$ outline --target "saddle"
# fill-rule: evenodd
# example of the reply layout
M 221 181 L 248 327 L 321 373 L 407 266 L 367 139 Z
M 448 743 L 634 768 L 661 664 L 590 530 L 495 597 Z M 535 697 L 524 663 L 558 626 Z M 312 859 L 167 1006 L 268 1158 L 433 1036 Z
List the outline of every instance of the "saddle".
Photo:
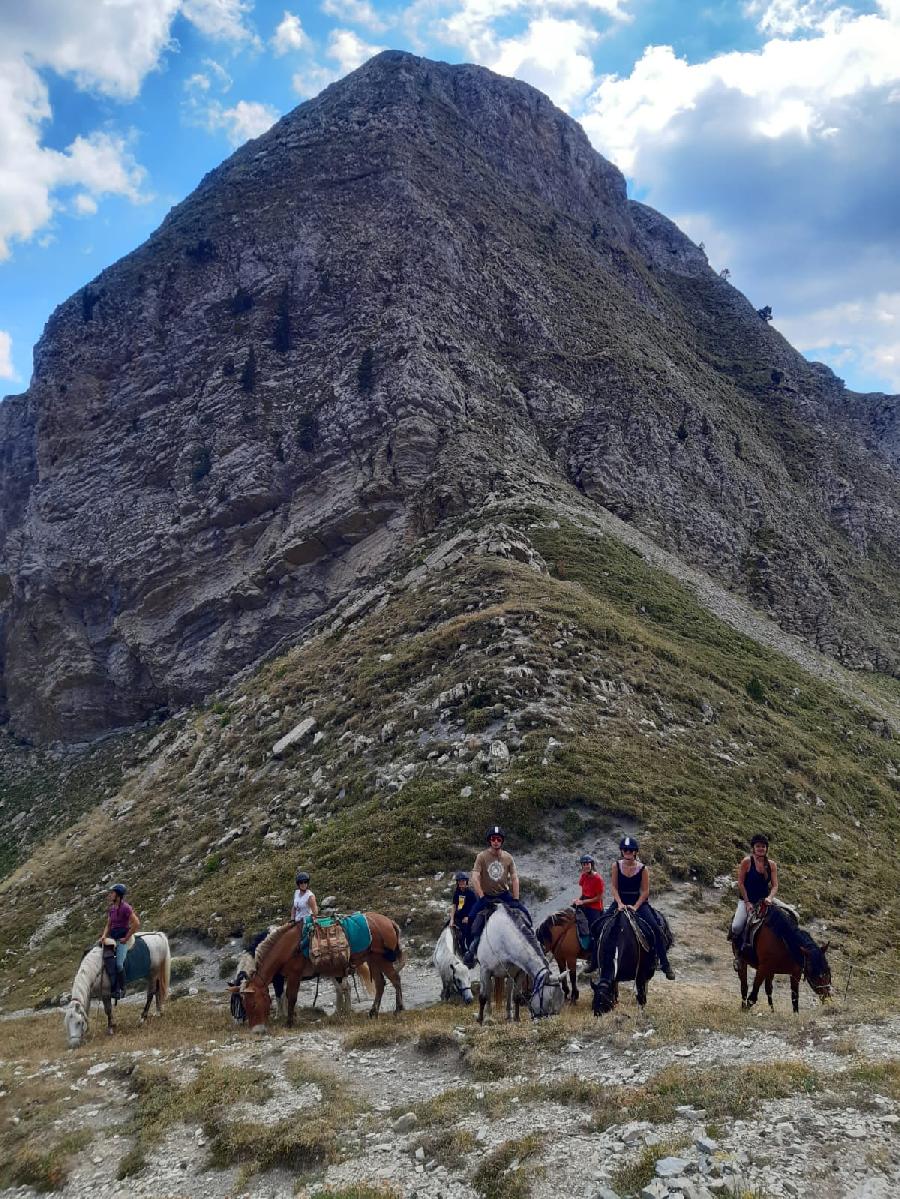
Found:
M 768 922 L 771 909 L 776 909 L 796 929 L 799 925 L 799 913 L 795 908 L 777 899 L 767 899 L 762 900 L 754 906 L 748 918 L 744 938 L 744 949 L 751 950 L 755 953 L 755 941 L 761 927 Z

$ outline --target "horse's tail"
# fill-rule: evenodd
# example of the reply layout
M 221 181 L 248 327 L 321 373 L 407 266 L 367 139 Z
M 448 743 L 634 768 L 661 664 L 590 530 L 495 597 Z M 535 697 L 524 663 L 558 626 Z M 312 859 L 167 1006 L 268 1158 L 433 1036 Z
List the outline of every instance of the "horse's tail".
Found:
M 162 939 L 164 951 L 164 955 L 158 979 L 159 995 L 159 1000 L 160 1004 L 164 1003 L 167 999 L 170 987 L 171 959 L 171 953 L 169 943 L 167 937 L 163 934 L 159 934 Z
M 405 952 L 400 941 L 400 928 L 396 921 L 391 921 L 396 937 L 396 956 L 393 961 L 396 970 L 401 970 L 405 963 Z
M 375 996 L 376 990 L 368 964 L 363 961 L 356 966 L 356 972 L 361 979 L 365 988 L 369 995 Z

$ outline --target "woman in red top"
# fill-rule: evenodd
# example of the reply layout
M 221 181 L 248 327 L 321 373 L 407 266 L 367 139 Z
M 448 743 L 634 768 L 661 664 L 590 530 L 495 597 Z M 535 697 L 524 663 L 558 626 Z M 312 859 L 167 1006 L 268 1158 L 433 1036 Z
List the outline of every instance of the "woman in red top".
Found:
M 596 871 L 594 858 L 588 854 L 583 854 L 580 859 L 581 873 L 579 879 L 581 895 L 571 903 L 575 911 L 576 923 L 580 937 L 586 937 L 593 943 L 597 923 L 603 916 L 604 881 L 601 874 Z

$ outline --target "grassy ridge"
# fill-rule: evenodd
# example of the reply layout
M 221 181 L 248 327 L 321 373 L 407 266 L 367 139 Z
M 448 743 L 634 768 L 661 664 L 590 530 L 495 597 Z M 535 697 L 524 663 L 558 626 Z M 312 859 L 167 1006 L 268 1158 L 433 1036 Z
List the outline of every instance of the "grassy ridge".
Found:
M 101 923 L 99 883 L 121 873 L 129 879 L 148 926 L 198 931 L 220 939 L 285 912 L 298 863 L 312 870 L 319 896 L 333 893 L 342 908 L 373 906 L 423 932 L 434 926 L 443 893 L 431 876 L 469 861 L 486 822 L 499 818 L 510 826 L 513 846 L 545 840 L 549 815 L 564 809 L 575 840 L 626 816 L 638 822 L 658 886 L 670 875 L 707 884 L 734 868 L 750 833 L 761 827 L 771 835 L 785 898 L 826 920 L 847 953 L 872 956 L 871 986 L 888 985 L 898 904 L 891 865 L 898 834 L 896 747 L 873 729 L 870 715 L 784 658 L 744 637 L 706 612 L 689 592 L 617 542 L 528 513 L 519 522 L 551 568 L 546 575 L 505 559 L 466 557 L 418 589 L 394 587 L 385 604 L 346 629 L 312 638 L 181 722 L 171 722 L 114 802 L 89 812 L 64 835 L 48 842 L 3 887 L 0 941 L 13 948 L 2 967 L 10 1005 L 60 989 L 71 980 L 80 945 Z M 68 909 L 66 922 L 47 939 L 35 976 L 27 975 L 20 949 L 46 911 Z M 273 742 L 309 714 L 322 736 L 279 762 L 270 755 Z M 508 741 L 513 757 L 506 773 L 488 772 L 481 752 L 494 736 Z M 124 825 L 116 819 L 116 804 L 133 802 Z

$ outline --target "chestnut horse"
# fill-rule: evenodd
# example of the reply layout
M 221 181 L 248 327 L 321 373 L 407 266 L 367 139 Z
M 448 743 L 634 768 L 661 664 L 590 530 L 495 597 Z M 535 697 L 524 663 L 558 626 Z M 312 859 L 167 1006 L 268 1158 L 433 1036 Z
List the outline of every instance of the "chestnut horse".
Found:
M 818 946 L 809 934 L 801 929 L 792 929 L 788 934 L 794 943 L 796 957 L 782 937 L 787 921 L 783 915 L 774 916 L 771 908 L 765 923 L 760 927 L 752 947 L 743 949 L 738 959 L 738 972 L 741 986 L 742 1008 L 748 1010 L 754 1006 L 758 999 L 760 988 L 764 983 L 769 1006 L 773 1008 L 772 995 L 772 979 L 777 973 L 790 976 L 792 1008 L 794 1013 L 799 1013 L 799 984 L 802 976 L 822 1001 L 831 996 L 831 972 L 825 954 L 830 945 Z M 755 967 L 756 971 L 751 991 L 748 997 L 748 965 Z
M 292 1026 L 299 984 L 302 980 L 314 977 L 321 972 L 300 950 L 301 926 L 293 921 L 271 932 L 258 947 L 255 955 L 256 969 L 241 985 L 241 997 L 250 1030 L 263 1030 L 270 1011 L 269 984 L 277 973 L 283 973 L 286 983 L 287 1025 Z M 375 992 L 369 1016 L 378 1016 L 385 985 L 385 978 L 389 979 L 394 987 L 396 996 L 395 1011 L 403 1011 L 402 990 L 399 974 L 404 962 L 404 953 L 400 943 L 399 926 L 390 918 L 375 912 L 364 912 L 364 916 L 370 932 L 371 941 L 367 949 L 350 955 L 350 965 L 356 969 L 370 993 Z
M 566 999 L 570 999 L 569 984 L 564 974 L 567 970 L 571 986 L 571 1004 L 577 1003 L 579 996 L 577 985 L 577 963 L 579 959 L 591 960 L 593 948 L 583 948 L 580 942 L 573 909 L 567 908 L 548 917 L 535 930 L 538 940 L 544 950 L 553 956 L 559 969 L 561 986 Z

